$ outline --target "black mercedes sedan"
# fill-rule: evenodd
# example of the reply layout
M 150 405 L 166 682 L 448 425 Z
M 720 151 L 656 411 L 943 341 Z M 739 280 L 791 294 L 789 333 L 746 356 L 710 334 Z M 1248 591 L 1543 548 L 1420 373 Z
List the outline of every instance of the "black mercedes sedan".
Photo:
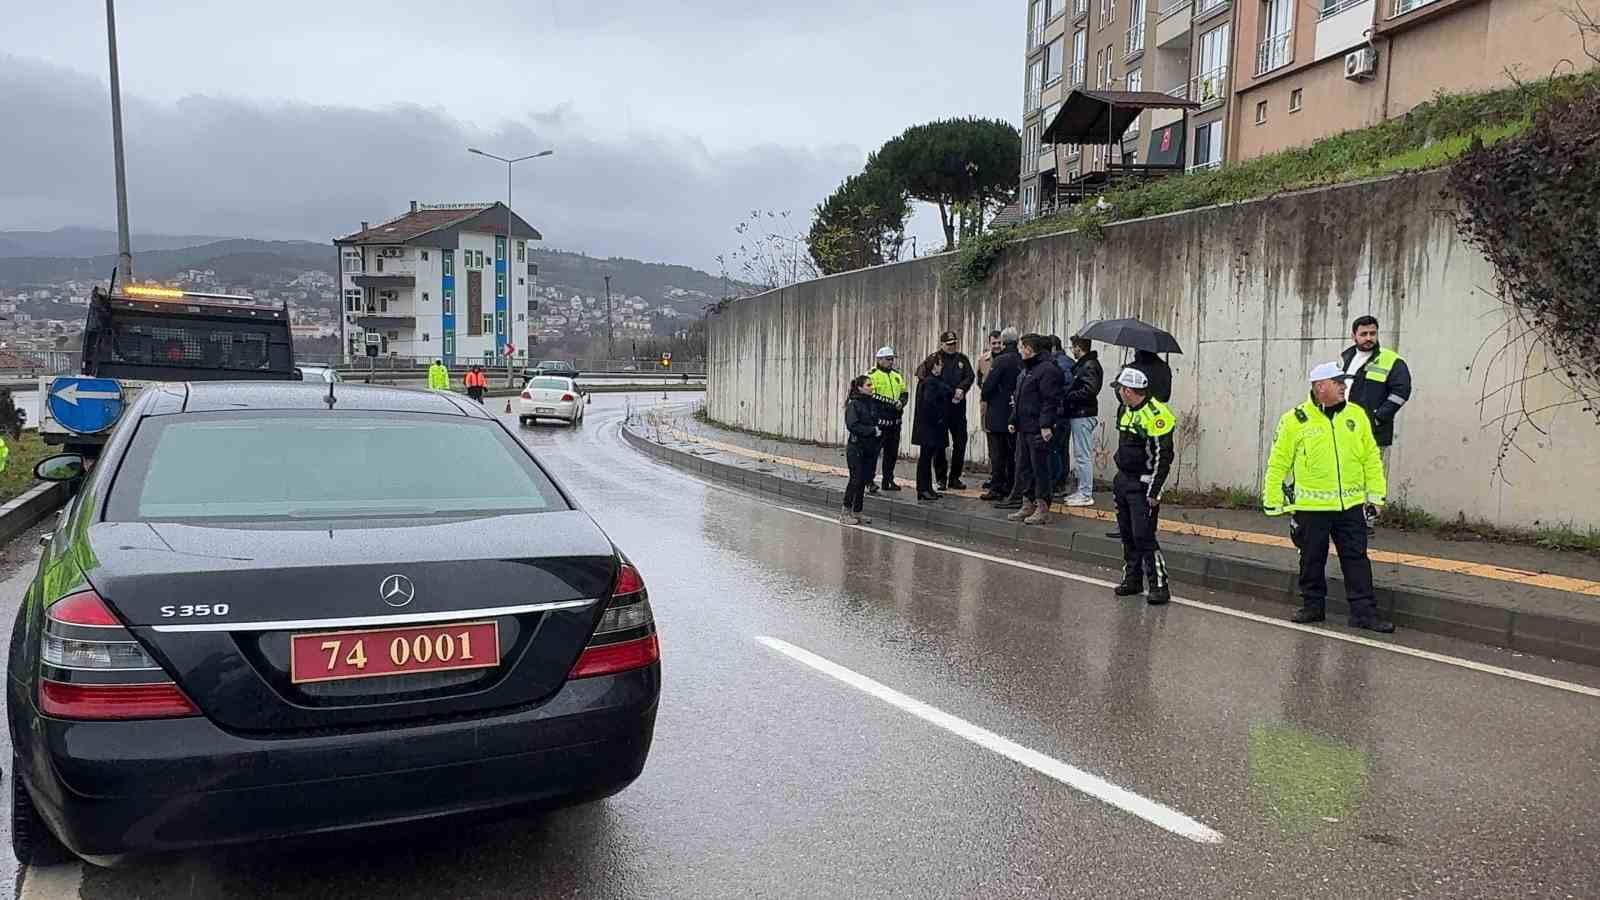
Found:
M 452 816 L 483 817 L 508 809 L 555 806 L 609 796 L 640 775 L 651 744 L 661 678 L 655 622 L 640 573 L 510 432 L 477 404 L 447 393 L 304 383 L 209 383 L 151 386 L 131 404 L 90 472 L 76 455 L 51 457 L 38 466 L 40 477 L 73 481 L 77 488 L 24 599 L 9 648 L 7 708 L 13 742 L 12 835 L 19 861 L 43 864 L 78 856 L 103 865 L 137 854 Z

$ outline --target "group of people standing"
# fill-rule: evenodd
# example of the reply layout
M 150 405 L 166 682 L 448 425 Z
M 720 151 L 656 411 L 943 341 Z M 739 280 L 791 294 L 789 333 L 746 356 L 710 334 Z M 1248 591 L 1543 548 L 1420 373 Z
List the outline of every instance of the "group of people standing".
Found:
M 918 447 L 917 501 L 936 502 L 947 489 L 961 490 L 968 432 L 968 398 L 976 390 L 992 470 L 982 498 L 1027 526 L 1046 524 L 1054 500 L 1073 506 L 1094 505 L 1094 443 L 1105 373 L 1090 340 L 1078 334 L 1069 339 L 1069 353 L 1058 337 L 996 329 L 975 366 L 961 350 L 959 335 L 947 331 L 940 336 L 940 347 L 917 367 L 911 443 Z M 1350 604 L 1350 626 L 1384 632 L 1394 628 L 1376 614 L 1367 541 L 1370 527 L 1387 495 L 1386 465 L 1395 416 L 1412 395 L 1409 368 L 1396 352 L 1379 346 L 1377 320 L 1365 315 L 1353 324 L 1354 343 L 1337 361 L 1320 364 L 1309 373 L 1310 396 L 1281 417 L 1266 470 L 1262 504 L 1267 515 L 1291 515 L 1290 537 L 1300 552 L 1298 623 L 1321 621 L 1325 617 L 1327 556 L 1330 539 L 1338 551 Z M 1117 447 L 1112 492 L 1124 555 L 1124 576 L 1113 592 L 1120 597 L 1144 594 L 1152 606 L 1170 601 L 1168 574 L 1158 539 L 1161 499 L 1176 453 L 1177 418 L 1170 406 L 1173 373 L 1157 354 L 1140 349 L 1115 377 Z M 877 351 L 875 369 L 852 380 L 846 407 L 850 477 L 840 521 L 848 525 L 870 522 L 862 513 L 866 493 L 901 490 L 894 478 L 904 412 L 912 395 L 909 384 L 895 367 L 896 351 L 888 345 Z

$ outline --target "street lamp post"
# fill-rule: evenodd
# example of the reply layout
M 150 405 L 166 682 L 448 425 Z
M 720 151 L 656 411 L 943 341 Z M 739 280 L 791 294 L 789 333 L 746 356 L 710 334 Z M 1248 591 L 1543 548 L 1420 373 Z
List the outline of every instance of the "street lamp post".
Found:
M 555 151 L 547 149 L 536 153 L 513 158 L 502 157 L 476 148 L 469 148 L 467 152 L 500 162 L 505 163 L 507 171 L 507 184 L 505 254 L 505 281 L 504 288 L 508 303 L 506 328 L 509 335 L 512 311 L 510 299 L 513 293 L 511 285 L 511 257 L 513 220 L 512 205 L 512 166 L 518 162 L 551 156 Z M 511 355 L 506 355 L 507 387 L 511 386 L 513 380 Z
M 134 278 L 128 219 L 121 111 L 119 70 L 115 26 L 114 0 L 106 0 L 106 11 L 114 159 L 114 173 L 118 227 L 118 269 L 116 274 L 124 285 L 132 285 Z

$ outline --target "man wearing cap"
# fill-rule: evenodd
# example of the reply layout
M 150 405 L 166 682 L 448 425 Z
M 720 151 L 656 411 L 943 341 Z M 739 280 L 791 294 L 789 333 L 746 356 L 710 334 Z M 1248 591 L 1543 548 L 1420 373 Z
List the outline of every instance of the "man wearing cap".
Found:
M 892 346 L 883 346 L 875 354 L 876 366 L 869 374 L 873 395 L 880 403 L 880 416 L 879 423 L 882 440 L 882 489 L 889 491 L 902 490 L 894 481 L 894 469 L 899 453 L 902 417 L 909 398 L 907 383 L 903 375 L 895 369 L 896 353 Z
M 932 470 L 939 490 L 966 488 L 961 480 L 968 438 L 967 397 L 975 381 L 974 368 L 969 358 L 960 351 L 959 335 L 952 331 L 946 331 L 940 335 L 940 348 L 924 360 L 915 373 L 919 379 L 937 379 L 943 383 L 944 390 L 938 392 L 943 398 L 941 416 L 938 420 L 947 433 L 950 452 L 948 462 L 941 446 L 931 460 Z
M 1160 605 L 1170 601 L 1167 567 L 1157 538 L 1157 523 L 1162 491 L 1175 456 L 1174 435 L 1176 420 L 1170 408 L 1152 395 L 1150 379 L 1142 370 L 1130 366 L 1122 369 L 1114 383 L 1121 405 L 1118 417 L 1119 443 L 1114 459 L 1118 470 L 1112 485 L 1119 533 L 1124 548 L 1124 577 L 1113 591 L 1118 597 L 1134 596 L 1144 592 L 1148 578 L 1147 604 Z
M 1346 401 L 1345 367 L 1336 361 L 1318 365 L 1309 373 L 1310 398 L 1284 414 L 1279 421 L 1263 484 L 1263 509 L 1268 516 L 1291 515 L 1290 535 L 1300 553 L 1299 590 L 1303 604 L 1291 619 L 1298 624 L 1324 621 L 1327 590 L 1326 565 L 1330 536 L 1337 549 L 1350 608 L 1349 627 L 1387 633 L 1394 631 L 1393 624 L 1378 617 L 1375 605 L 1371 564 L 1367 554 L 1367 510 L 1383 506 L 1386 498 L 1386 475 L 1369 415 L 1358 405 Z

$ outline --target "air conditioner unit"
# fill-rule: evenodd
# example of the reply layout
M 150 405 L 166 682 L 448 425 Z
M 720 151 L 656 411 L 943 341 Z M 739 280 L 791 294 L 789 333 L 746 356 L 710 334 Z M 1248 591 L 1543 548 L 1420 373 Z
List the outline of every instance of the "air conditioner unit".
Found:
M 388 247 L 380 249 L 379 254 L 381 257 L 392 258 L 401 258 L 404 254 L 404 249 L 397 247 Z
M 1369 80 L 1375 77 L 1377 62 L 1377 50 L 1370 47 L 1364 47 L 1346 54 L 1344 60 L 1344 77 L 1348 80 Z

